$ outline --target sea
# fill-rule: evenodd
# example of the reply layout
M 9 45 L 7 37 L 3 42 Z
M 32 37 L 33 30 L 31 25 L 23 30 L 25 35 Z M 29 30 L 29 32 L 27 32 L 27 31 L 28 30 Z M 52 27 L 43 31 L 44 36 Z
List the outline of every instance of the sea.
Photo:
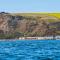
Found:
M 0 40 L 0 60 L 60 60 L 60 40 Z

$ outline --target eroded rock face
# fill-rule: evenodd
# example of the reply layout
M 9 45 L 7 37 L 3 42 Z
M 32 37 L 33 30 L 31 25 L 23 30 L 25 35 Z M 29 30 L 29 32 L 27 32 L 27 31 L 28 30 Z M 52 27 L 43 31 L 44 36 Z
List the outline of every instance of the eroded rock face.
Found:
M 1 14 L 0 12 L 0 30 L 1 30 L 5 33 L 3 34 L 9 33 L 13 33 L 14 32 L 16 27 L 18 23 L 17 24 L 18 20 L 21 20 L 23 18 L 20 16 L 13 16 L 8 13 L 6 13 L 2 12 Z
M 23 36 L 32 36 L 30 37 L 35 36 L 33 37 L 38 36 L 42 36 L 49 35 L 49 30 L 51 34 L 52 33 L 52 29 L 54 28 L 49 28 L 50 26 L 54 26 L 54 23 L 50 23 L 49 20 L 52 19 L 53 20 L 54 18 L 56 22 L 58 19 L 54 17 L 50 17 L 47 15 L 33 16 L 24 16 L 12 15 L 8 13 L 3 12 L 1 13 L 0 14 L 0 34 L 13 34 L 18 32 L 19 33 L 21 33 L 20 36 L 22 35 Z M 55 25 L 59 26 L 58 25 L 58 23 L 57 25 L 55 21 Z M 57 27 L 57 29 L 58 29 L 58 28 Z M 19 34 L 17 34 L 17 35 L 18 35 Z
M 8 14 L 0 13 L 0 31 L 4 31 L 2 32 L 6 33 L 10 30 L 9 29 L 7 21 L 9 20 L 9 17 L 6 15 Z

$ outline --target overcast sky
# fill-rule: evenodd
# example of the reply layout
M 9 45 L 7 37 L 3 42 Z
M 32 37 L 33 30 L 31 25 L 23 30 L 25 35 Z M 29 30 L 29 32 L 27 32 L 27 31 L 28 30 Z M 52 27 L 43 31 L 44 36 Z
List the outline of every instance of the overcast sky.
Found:
M 0 0 L 0 13 L 1 11 L 12 12 L 60 12 L 60 0 Z

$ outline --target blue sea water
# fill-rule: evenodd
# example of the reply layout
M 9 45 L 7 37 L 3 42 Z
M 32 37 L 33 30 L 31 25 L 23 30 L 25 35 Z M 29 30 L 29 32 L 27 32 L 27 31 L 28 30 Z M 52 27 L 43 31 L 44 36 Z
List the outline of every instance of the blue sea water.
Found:
M 60 40 L 9 40 L 11 41 L 5 40 L 7 41 L 0 41 L 0 60 L 60 60 Z

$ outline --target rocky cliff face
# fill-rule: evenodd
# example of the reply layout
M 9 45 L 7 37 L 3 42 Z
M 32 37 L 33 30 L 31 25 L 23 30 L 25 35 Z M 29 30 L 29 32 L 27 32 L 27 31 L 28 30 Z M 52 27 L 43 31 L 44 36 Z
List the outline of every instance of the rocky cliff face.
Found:
M 29 16 L 16 15 L 12 15 L 8 13 L 2 12 L 0 14 L 0 36 L 2 36 L 3 35 L 2 39 L 3 38 L 17 38 L 21 36 L 30 36 L 32 37 L 41 36 L 51 35 L 56 34 L 54 33 L 59 30 L 58 29 L 60 26 L 56 23 L 60 21 L 58 18 L 46 15 L 38 15 L 40 16 L 37 15 L 33 16 L 35 15 Z M 60 33 L 56 33 L 57 35 Z M 55 22 L 52 22 L 53 21 Z M 60 24 L 60 23 L 59 22 L 59 24 Z M 54 24 L 55 24 L 55 25 L 54 26 Z M 7 35 L 7 36 L 6 37 L 6 35 Z M 2 37 L 0 37 L 0 38 L 1 38 Z

